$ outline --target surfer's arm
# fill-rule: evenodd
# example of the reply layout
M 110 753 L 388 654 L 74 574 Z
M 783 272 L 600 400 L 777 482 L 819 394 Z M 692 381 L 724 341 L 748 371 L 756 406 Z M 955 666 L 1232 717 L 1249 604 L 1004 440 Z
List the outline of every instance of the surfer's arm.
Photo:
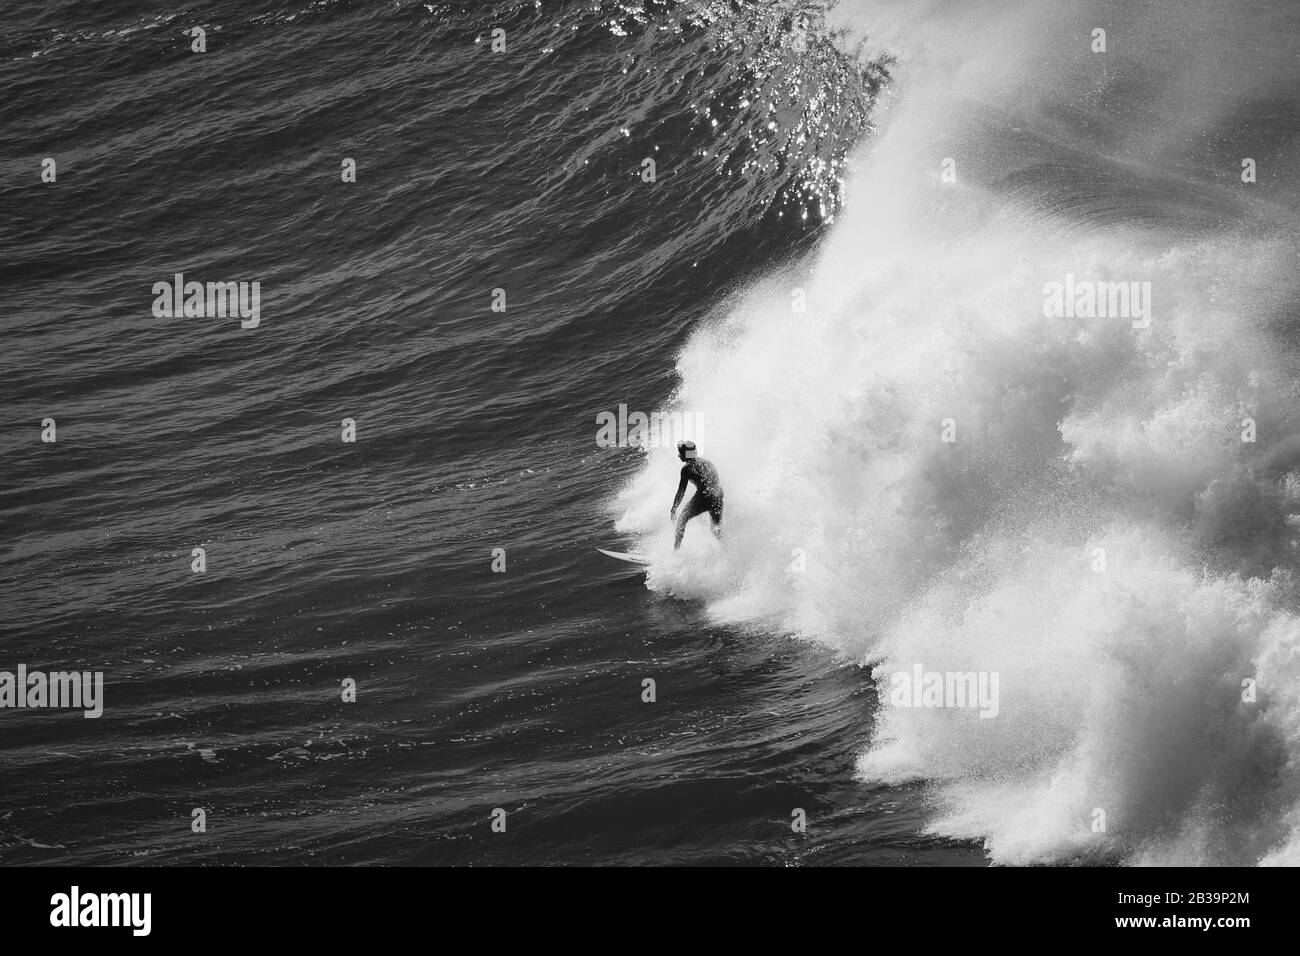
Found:
M 670 518 L 675 518 L 676 511 L 679 506 L 687 488 L 688 478 L 685 467 L 683 468 L 681 478 L 670 513 Z

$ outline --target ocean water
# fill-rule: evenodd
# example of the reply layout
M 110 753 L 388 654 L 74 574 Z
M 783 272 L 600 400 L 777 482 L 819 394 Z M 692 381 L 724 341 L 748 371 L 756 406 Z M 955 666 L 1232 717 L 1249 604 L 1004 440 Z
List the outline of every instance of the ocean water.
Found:
M 945 2 L 211 3 L 180 11 L 159 2 L 17 2 L 0 14 L 3 319 L 0 668 L 103 670 L 105 715 L 0 709 L 0 864 L 1293 864 L 1300 861 L 1300 355 L 1297 351 L 1300 16 L 1292 3 Z M 670 447 L 600 447 L 597 418 L 618 408 L 691 414 L 728 491 L 724 547 L 697 520 L 674 555 L 667 512 L 679 467 Z M 914 668 L 999 674 L 999 713 L 890 706 L 890 675 Z M 155 316 L 153 286 L 179 273 L 201 281 L 260 281 L 261 319 Z M 1044 316 L 1044 287 L 1067 279 L 1146 284 L 1149 321 Z M 657 559 L 646 574 L 608 562 L 594 547 L 641 549 Z

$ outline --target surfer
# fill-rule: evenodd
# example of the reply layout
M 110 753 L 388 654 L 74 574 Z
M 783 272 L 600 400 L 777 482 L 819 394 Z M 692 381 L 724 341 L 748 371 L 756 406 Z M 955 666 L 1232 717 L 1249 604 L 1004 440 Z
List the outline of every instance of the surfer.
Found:
M 710 515 L 712 532 L 721 541 L 721 525 L 723 510 L 723 491 L 716 468 L 709 462 L 697 456 L 696 447 L 694 441 L 678 441 L 677 448 L 679 457 L 685 464 L 681 470 L 681 478 L 669 517 L 676 522 L 675 549 L 680 548 L 687 523 L 693 518 L 706 512 Z M 694 483 L 696 490 L 686 507 L 678 516 L 678 509 L 686 490 L 688 482 Z

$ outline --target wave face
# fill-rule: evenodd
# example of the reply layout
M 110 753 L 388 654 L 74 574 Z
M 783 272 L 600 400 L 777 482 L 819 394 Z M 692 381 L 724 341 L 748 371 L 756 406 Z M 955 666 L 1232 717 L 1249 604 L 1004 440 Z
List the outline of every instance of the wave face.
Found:
M 859 143 L 885 72 L 845 54 L 813 4 L 493 0 L 219 0 L 182 9 L 154 0 L 12 0 L 0 35 L 0 130 L 22 130 L 0 183 L 0 327 L 0 461 L 0 667 L 105 671 L 105 720 L 5 710 L 0 801 L 0 864 L 313 865 L 980 863 L 976 845 L 915 838 L 919 814 L 887 792 L 864 802 L 852 782 L 859 700 L 871 682 L 816 644 L 748 640 L 650 592 L 592 549 L 610 541 L 604 498 L 641 462 L 637 452 L 595 445 L 595 416 L 604 409 L 656 407 L 674 389 L 673 359 L 725 285 L 810 247 L 837 210 L 844 158 Z M 261 282 L 263 324 L 154 317 L 151 286 L 180 272 L 193 279 Z M 488 825 L 491 808 L 524 809 L 527 839 L 503 840 Z M 189 838 L 196 792 L 224 819 L 205 840 Z M 796 805 L 822 821 L 806 835 L 771 823 Z M 639 697 L 647 674 L 671 688 L 672 706 L 647 708 Z M 205 25 L 209 52 L 192 54 L 190 27 Z M 363 688 L 357 708 L 339 699 L 347 677 Z M 38 179 L 45 156 L 58 158 L 57 184 Z M 496 547 L 509 550 L 508 573 L 488 570 Z M 57 419 L 57 444 L 39 440 L 45 417 Z M 207 572 L 192 573 L 192 547 L 206 548 Z M 340 181 L 344 157 L 357 160 L 357 182 Z M 509 290 L 508 311 L 492 310 L 493 289 Z M 344 416 L 357 422 L 357 442 L 341 441 Z M 648 157 L 658 158 L 657 181 L 640 179 Z M 496 28 L 508 34 L 506 53 L 490 50 Z
M 896 57 L 896 80 L 851 167 L 845 210 L 817 250 L 730 299 L 680 352 L 673 408 L 700 420 L 700 453 L 719 466 L 727 493 L 726 549 L 719 553 L 701 519 L 689 529 L 680 559 L 651 574 L 651 589 L 705 601 L 716 619 L 780 628 L 829 645 L 874 669 L 880 706 L 857 770 L 864 782 L 924 781 L 931 834 L 981 840 L 994 863 L 1300 864 L 1300 357 L 1297 353 L 1297 96 L 1287 59 L 1297 28 L 1283 5 L 1146 4 L 1035 4 L 855 3 L 833 11 L 859 55 Z M 1001 703 L 995 720 L 964 709 L 890 707 L 889 676 L 914 669 L 999 674 Z M 619 498 L 620 524 L 654 554 L 672 548 L 665 506 L 678 468 L 671 449 L 653 449 Z M 1149 292 L 1150 317 L 1046 317 L 1045 289 L 1068 281 L 1136 283 Z M 1090 50 L 1095 27 L 1107 30 L 1107 53 Z M 1258 181 L 1242 183 L 1243 157 L 1256 161 Z

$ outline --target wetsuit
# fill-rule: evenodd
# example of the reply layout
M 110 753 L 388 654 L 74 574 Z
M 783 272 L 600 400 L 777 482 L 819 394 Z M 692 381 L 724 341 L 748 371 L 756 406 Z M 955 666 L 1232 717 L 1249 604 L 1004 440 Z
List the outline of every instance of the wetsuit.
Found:
M 713 532 L 719 536 L 723 510 L 723 491 L 716 468 L 703 458 L 692 458 L 681 468 L 681 480 L 674 501 L 672 510 L 676 511 L 684 495 L 688 482 L 694 483 L 696 490 L 687 506 L 677 515 L 675 543 L 675 548 L 680 546 L 687 523 L 693 518 L 706 512 L 710 514 Z

